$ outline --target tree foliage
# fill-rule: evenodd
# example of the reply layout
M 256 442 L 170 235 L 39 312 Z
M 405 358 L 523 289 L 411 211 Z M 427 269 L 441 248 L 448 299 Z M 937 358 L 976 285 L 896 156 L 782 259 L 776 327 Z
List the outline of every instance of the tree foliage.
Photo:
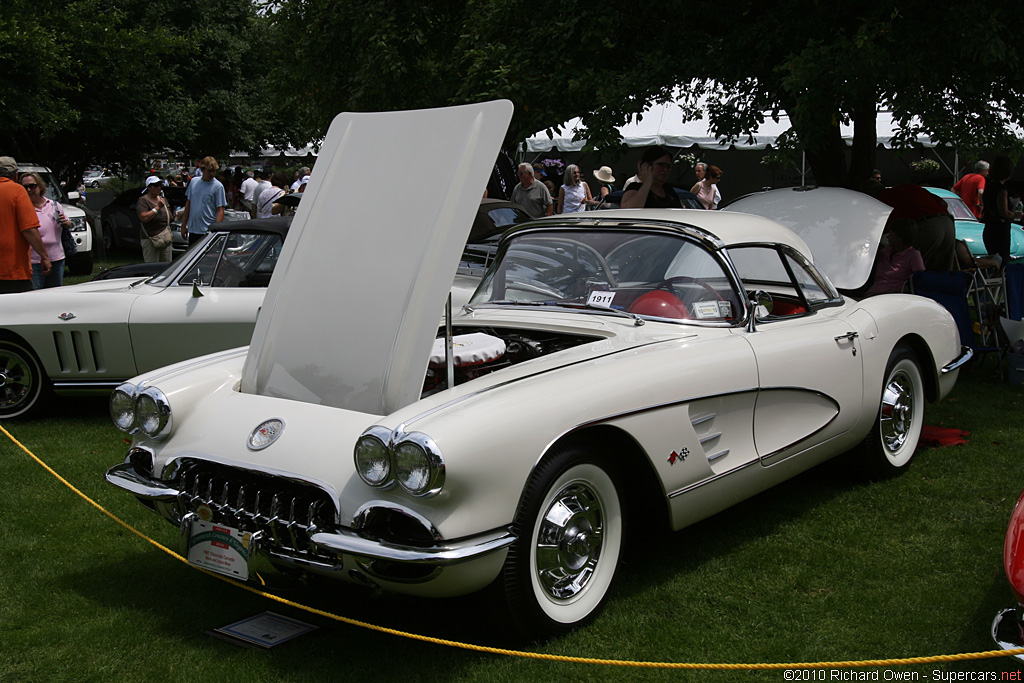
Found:
M 371 1 L 320 3 L 308 0 L 285 0 L 276 19 L 282 32 L 294 38 L 296 79 L 308 83 L 304 96 L 319 128 L 337 111 L 437 106 L 505 96 L 517 105 L 509 143 L 577 116 L 583 116 L 590 145 L 605 146 L 619 142 L 615 128 L 653 102 L 682 96 L 697 116 L 696 102 L 705 100 L 711 129 L 732 139 L 747 135 L 768 117 L 788 114 L 793 127 L 785 142 L 806 151 L 820 184 L 852 184 L 865 177 L 875 161 L 875 109 L 891 108 L 905 141 L 922 132 L 966 150 L 996 146 L 1017 152 L 1021 145 L 1007 125 L 1020 122 L 1022 54 L 1013 35 L 1016 2 L 996 0 L 964 22 L 922 0 L 845 4 L 812 0 L 784 0 L 768 3 L 745 0 L 724 0 L 711 6 L 683 0 L 636 4 L 595 4 L 569 0 L 468 0 L 431 4 Z M 856 134 L 850 163 L 839 124 L 852 120 Z
M 75 170 L 92 160 L 129 159 L 164 149 L 190 156 L 256 149 L 266 143 L 302 145 L 323 135 L 335 113 L 443 106 L 501 97 L 511 99 L 517 108 L 506 142 L 511 147 L 531 134 L 581 115 L 590 145 L 604 148 L 620 143 L 615 129 L 652 102 L 683 98 L 692 117 L 707 116 L 713 132 L 734 140 L 749 134 L 766 118 L 788 114 L 793 127 L 782 143 L 806 152 L 819 184 L 855 184 L 875 164 L 874 114 L 879 107 L 892 109 L 904 143 L 923 133 L 964 150 L 1000 148 L 1018 154 L 1022 144 L 1009 126 L 1022 124 L 1024 50 L 1013 33 L 1017 2 L 994 0 L 964 22 L 923 0 L 845 4 L 811 0 L 721 0 L 712 6 L 684 0 L 635 5 L 583 3 L 578 0 L 448 0 L 431 4 L 404 0 L 154 0 L 7 0 L 0 16 L 0 106 L 6 118 L 0 132 L 0 152 Z M 841 122 L 853 122 L 855 133 L 852 155 L 838 135 Z
M 67 2 L 8 0 L 0 17 L 0 44 L 13 46 L 0 57 L 0 104 L 6 118 L 0 132 L 0 150 L 21 160 L 48 163 L 70 180 L 90 161 L 136 161 L 145 155 L 167 151 L 189 157 L 259 147 L 277 126 L 260 91 L 266 87 L 267 72 L 252 58 L 267 28 L 249 0 L 71 0 Z

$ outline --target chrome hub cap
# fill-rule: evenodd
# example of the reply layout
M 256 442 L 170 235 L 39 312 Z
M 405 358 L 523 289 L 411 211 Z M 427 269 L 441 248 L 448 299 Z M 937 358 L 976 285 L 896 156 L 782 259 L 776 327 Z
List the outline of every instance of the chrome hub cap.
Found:
M 544 513 L 537 540 L 536 555 L 536 572 L 543 590 L 555 599 L 570 599 L 582 592 L 594 573 L 600 556 L 605 520 L 600 500 L 586 483 L 574 482 L 560 490 Z
M 891 376 L 883 393 L 880 418 L 881 422 L 880 429 L 884 447 L 891 452 L 896 452 L 905 444 L 913 426 L 914 403 L 913 384 L 911 379 L 906 372 L 900 371 Z
M 33 381 L 31 369 L 23 359 L 14 354 L 0 352 L 0 408 L 11 408 L 17 406 L 29 397 Z

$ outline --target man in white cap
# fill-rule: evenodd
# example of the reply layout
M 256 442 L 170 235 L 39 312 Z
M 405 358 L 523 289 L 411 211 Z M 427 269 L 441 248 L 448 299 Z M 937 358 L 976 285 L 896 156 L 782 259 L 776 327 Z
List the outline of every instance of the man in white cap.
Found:
M 29 253 L 30 247 L 39 255 L 42 274 L 47 275 L 51 270 L 51 263 L 39 232 L 39 221 L 34 207 L 24 187 L 15 180 L 17 173 L 17 163 L 11 156 L 0 156 L 0 293 L 32 291 L 32 268 Z

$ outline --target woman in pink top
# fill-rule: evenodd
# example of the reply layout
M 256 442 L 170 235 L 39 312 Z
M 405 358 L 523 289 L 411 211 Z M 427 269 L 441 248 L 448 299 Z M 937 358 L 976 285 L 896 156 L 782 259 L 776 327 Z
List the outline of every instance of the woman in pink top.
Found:
M 31 252 L 33 289 L 37 289 L 61 286 L 65 260 L 65 255 L 61 241 L 62 227 L 71 225 L 59 203 L 45 197 L 46 184 L 38 173 L 27 173 L 21 176 L 20 182 L 27 192 L 36 212 L 39 223 L 39 233 L 52 266 L 49 274 L 43 275 L 40 256 L 34 251 Z
M 909 219 L 899 219 L 893 222 L 888 233 L 889 244 L 879 252 L 873 284 L 866 293 L 866 297 L 884 293 L 897 293 L 902 292 L 906 282 L 914 272 L 925 270 L 923 259 L 920 251 L 912 246 L 915 230 L 915 223 Z
M 722 177 L 722 170 L 716 166 L 708 166 L 704 178 L 696 183 L 690 191 L 697 196 L 704 208 L 709 210 L 717 208 L 715 202 L 716 190 L 715 186 Z

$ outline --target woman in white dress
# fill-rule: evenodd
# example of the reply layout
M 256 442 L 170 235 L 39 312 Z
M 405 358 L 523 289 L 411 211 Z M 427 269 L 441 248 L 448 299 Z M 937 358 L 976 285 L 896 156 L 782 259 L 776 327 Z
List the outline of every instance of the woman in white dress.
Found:
M 577 165 L 569 164 L 566 169 L 563 178 L 563 184 L 559 190 L 557 213 L 571 213 L 585 211 L 587 207 L 595 204 L 589 186 L 583 181 L 581 172 Z

